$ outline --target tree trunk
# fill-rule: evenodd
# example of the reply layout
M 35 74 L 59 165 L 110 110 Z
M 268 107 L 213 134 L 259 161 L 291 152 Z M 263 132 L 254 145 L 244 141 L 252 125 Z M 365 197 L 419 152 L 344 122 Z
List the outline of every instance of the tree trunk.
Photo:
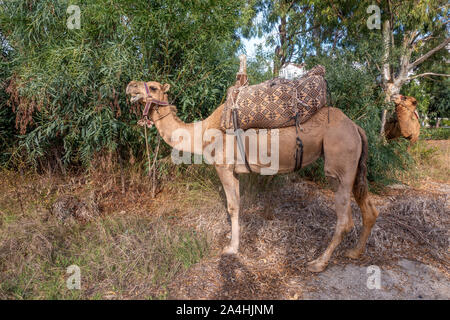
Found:
M 387 115 L 387 109 L 383 109 L 382 112 L 381 120 L 381 124 L 380 135 L 383 135 L 385 130 L 386 119 Z
M 275 49 L 274 66 L 274 71 L 273 73 L 274 77 L 277 77 L 280 70 L 282 68 L 286 61 L 286 53 L 287 31 L 287 21 L 286 16 L 282 16 L 279 28 L 280 45 Z
M 390 60 L 389 62 L 390 56 L 390 38 L 391 40 L 390 33 L 390 24 L 389 20 L 385 20 L 383 24 L 383 48 L 384 52 L 383 59 L 383 65 L 382 76 L 383 86 L 386 87 L 387 85 L 391 80 L 391 75 Z
M 393 82 L 387 83 L 384 89 L 386 98 L 385 99 L 385 103 L 387 103 L 391 101 L 393 96 L 400 93 L 400 90 L 403 83 L 400 81 L 397 81 Z M 385 128 L 387 117 L 387 109 L 383 109 L 382 111 L 381 122 L 380 135 L 384 135 Z
M 384 89 L 386 96 L 385 101 L 386 103 L 390 101 L 391 96 L 392 95 L 388 93 L 390 85 L 391 77 L 389 58 L 390 58 L 390 38 L 391 40 L 390 31 L 391 33 L 390 26 L 390 22 L 387 18 L 383 24 L 383 40 L 384 54 L 383 59 L 382 80 Z M 386 122 L 387 108 L 382 110 L 381 122 L 380 135 L 384 135 L 385 126 Z

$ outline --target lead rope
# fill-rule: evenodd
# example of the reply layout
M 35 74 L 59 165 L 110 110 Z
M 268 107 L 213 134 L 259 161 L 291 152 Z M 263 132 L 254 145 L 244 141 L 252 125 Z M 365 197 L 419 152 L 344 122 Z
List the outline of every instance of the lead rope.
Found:
M 294 116 L 296 135 L 296 146 L 295 159 L 295 163 L 294 170 L 298 170 L 301 169 L 303 160 L 303 143 L 300 137 L 300 132 L 302 129 L 300 125 L 300 113 L 298 110 L 297 112 Z M 307 107 L 298 97 L 298 96 L 297 86 L 295 89 L 295 96 L 297 103 L 305 107 L 306 106 Z
M 145 141 L 146 147 L 146 151 L 148 162 L 148 175 L 150 178 L 151 174 L 151 169 L 150 162 L 151 164 L 150 156 L 148 140 L 147 129 L 147 125 L 144 125 Z
M 156 194 L 156 188 L 157 190 L 156 183 L 156 166 L 157 158 L 159 151 L 161 138 L 159 134 L 158 137 L 158 141 L 154 155 L 153 163 L 151 166 L 151 161 L 149 147 L 148 141 L 147 126 L 144 126 L 145 141 L 146 147 L 146 151 L 148 163 L 148 177 L 151 178 L 152 184 L 151 198 L 155 198 Z
M 157 189 L 157 181 L 156 168 L 157 158 L 159 151 L 161 138 L 159 134 L 158 137 L 158 141 L 157 146 L 155 151 L 154 156 L 152 167 L 152 192 L 151 194 L 152 198 L 155 198 Z

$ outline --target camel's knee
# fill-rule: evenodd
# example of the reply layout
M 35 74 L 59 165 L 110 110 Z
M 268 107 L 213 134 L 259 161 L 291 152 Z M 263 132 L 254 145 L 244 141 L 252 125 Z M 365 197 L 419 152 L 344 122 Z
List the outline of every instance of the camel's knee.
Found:
M 372 203 L 368 200 L 367 202 L 367 206 L 366 213 L 367 214 L 363 215 L 363 220 L 367 220 L 365 222 L 366 224 L 372 227 L 374 225 L 379 214 L 378 211 Z
M 331 190 L 334 192 L 337 192 L 340 184 L 339 179 L 333 176 L 327 175 L 326 177 Z
M 335 199 L 336 209 L 337 211 L 340 207 L 343 208 L 349 208 L 350 204 L 350 192 L 347 192 L 343 190 L 337 190 L 339 191 L 335 193 Z
M 341 234 L 343 235 L 351 231 L 351 230 L 354 226 L 354 223 L 351 214 L 349 215 L 343 215 L 341 219 L 338 219 L 336 227 L 336 232 Z
M 231 217 L 235 217 L 238 216 L 239 212 L 239 207 L 233 204 L 228 204 L 227 210 L 229 214 Z
M 337 220 L 336 231 L 346 233 L 350 231 L 354 226 L 350 204 L 350 192 L 338 192 L 335 197 L 336 211 L 338 218 Z

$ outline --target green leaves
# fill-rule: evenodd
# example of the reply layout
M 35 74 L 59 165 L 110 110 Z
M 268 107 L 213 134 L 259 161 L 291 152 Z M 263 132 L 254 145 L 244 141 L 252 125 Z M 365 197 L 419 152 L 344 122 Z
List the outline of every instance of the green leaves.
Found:
M 5 88 L 11 84 L 8 94 L 3 91 L 4 99 L 0 101 L 0 108 L 13 108 L 16 112 L 17 131 L 10 127 L 4 135 L 2 128 L 11 122 L 11 113 L 0 110 L 0 137 L 23 133 L 14 145 L 21 159 L 34 166 L 53 158 L 56 148 L 67 166 L 81 164 L 88 167 L 95 153 L 103 150 L 133 155 L 141 159 L 143 151 L 140 129 L 133 126 L 137 117 L 130 109 L 125 93 L 126 84 L 132 80 L 152 80 L 171 83 L 170 100 L 179 108 L 179 116 L 186 121 L 198 120 L 206 116 L 219 105 L 227 87 L 233 82 L 238 64 L 235 55 L 238 45 L 235 40 L 238 28 L 249 18 L 248 7 L 245 0 L 219 1 L 215 0 L 189 1 L 176 0 L 166 1 L 125 0 L 37 1 L 12 0 L 0 2 L 0 35 L 4 35 L 11 49 L 6 58 L 4 72 L 0 73 L 0 81 L 6 83 Z M 80 29 L 67 29 L 66 22 L 70 15 L 65 11 L 72 4 L 80 7 Z M 5 100 L 10 101 L 11 106 L 7 107 Z

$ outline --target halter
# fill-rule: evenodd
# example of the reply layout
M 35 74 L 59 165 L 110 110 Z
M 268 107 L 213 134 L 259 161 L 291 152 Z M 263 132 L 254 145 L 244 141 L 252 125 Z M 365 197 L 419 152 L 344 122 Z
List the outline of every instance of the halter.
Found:
M 164 101 L 162 101 L 152 98 L 148 87 L 145 81 L 144 83 L 143 81 L 147 96 L 146 99 L 146 104 L 143 113 L 144 118 L 147 118 L 148 114 L 152 104 L 155 104 L 156 106 L 163 105 L 169 105 L 169 103 Z

